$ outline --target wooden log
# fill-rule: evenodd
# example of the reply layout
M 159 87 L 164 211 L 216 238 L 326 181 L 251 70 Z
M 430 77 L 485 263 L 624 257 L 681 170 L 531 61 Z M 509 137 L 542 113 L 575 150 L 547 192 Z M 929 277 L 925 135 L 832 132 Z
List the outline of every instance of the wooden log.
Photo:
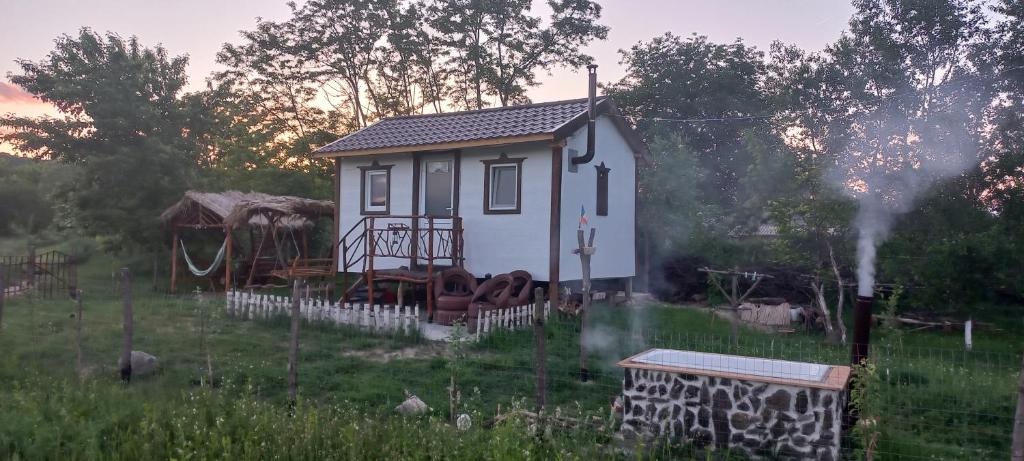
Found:
M 538 287 L 534 289 L 533 324 L 533 330 L 535 349 L 535 376 L 536 398 L 536 409 L 538 413 L 542 411 L 546 404 L 547 377 L 546 360 L 546 337 L 543 312 L 544 306 L 544 293 L 542 288 Z
M 288 398 L 291 405 L 295 404 L 297 396 L 297 374 L 299 347 L 300 309 L 300 298 L 302 281 L 299 279 L 294 279 L 293 286 L 291 304 L 291 313 L 290 335 L 287 376 L 288 394 Z
M 131 274 L 129 268 L 125 267 L 121 269 L 121 286 L 123 306 L 122 319 L 122 325 L 123 329 L 121 353 L 119 366 L 121 379 L 126 384 L 130 383 L 132 371 L 131 362 L 131 356 L 133 344 L 133 307 Z

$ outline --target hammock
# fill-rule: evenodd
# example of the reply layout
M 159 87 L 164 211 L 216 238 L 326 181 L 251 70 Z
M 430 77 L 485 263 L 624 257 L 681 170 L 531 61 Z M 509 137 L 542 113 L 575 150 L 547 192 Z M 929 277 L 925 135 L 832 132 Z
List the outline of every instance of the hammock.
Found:
M 217 270 L 222 263 L 224 259 L 227 242 L 227 238 L 223 243 L 210 266 L 204 270 L 197 268 L 189 256 L 185 246 L 183 240 L 179 239 L 184 259 L 188 266 L 190 271 L 197 277 L 204 277 Z

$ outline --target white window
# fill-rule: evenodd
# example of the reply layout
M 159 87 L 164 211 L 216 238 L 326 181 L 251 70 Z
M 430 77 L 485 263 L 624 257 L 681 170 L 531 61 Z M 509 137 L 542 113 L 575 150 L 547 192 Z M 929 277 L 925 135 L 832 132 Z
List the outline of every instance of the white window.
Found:
M 362 214 L 388 214 L 389 210 L 390 188 L 390 169 L 391 165 L 385 166 L 380 166 L 375 162 L 373 166 L 363 168 L 362 185 L 362 200 L 361 207 Z
M 512 165 L 495 165 L 491 167 L 491 177 L 490 208 L 493 210 L 509 210 L 517 208 L 517 191 L 518 165 L 510 164 Z
M 485 214 L 520 214 L 521 207 L 522 167 L 524 159 L 511 159 L 503 154 L 500 158 L 492 160 L 484 160 L 485 168 L 485 183 L 484 210 Z

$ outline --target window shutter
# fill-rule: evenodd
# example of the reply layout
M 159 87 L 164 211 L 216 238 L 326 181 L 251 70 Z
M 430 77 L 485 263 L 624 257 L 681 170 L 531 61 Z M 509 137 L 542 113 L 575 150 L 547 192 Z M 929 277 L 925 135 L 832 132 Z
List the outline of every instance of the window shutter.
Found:
M 597 171 L 597 186 L 596 209 L 596 215 L 601 216 L 608 216 L 608 201 L 609 175 L 610 169 L 605 166 L 604 161 L 600 165 L 596 165 L 595 167 Z

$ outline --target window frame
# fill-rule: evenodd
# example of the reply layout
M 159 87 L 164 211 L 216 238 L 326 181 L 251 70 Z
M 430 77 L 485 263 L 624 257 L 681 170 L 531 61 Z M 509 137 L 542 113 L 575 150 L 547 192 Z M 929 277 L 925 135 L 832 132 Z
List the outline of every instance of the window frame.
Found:
M 386 215 L 390 214 L 391 195 L 391 170 L 394 165 L 381 165 L 375 160 L 370 166 L 360 166 L 361 173 L 360 196 L 360 211 L 361 215 Z M 373 185 L 369 179 L 371 175 L 383 174 L 385 177 L 385 204 L 382 206 L 374 206 L 369 203 L 370 198 L 369 188 Z
M 524 171 L 523 166 L 524 158 L 509 158 L 504 152 L 496 159 L 480 160 L 484 165 L 483 211 L 484 215 L 511 214 L 521 214 L 522 204 L 522 180 Z M 515 188 L 515 207 L 494 207 L 492 203 L 493 194 L 492 187 L 492 178 L 495 167 L 504 167 L 511 166 L 515 167 L 516 175 Z

